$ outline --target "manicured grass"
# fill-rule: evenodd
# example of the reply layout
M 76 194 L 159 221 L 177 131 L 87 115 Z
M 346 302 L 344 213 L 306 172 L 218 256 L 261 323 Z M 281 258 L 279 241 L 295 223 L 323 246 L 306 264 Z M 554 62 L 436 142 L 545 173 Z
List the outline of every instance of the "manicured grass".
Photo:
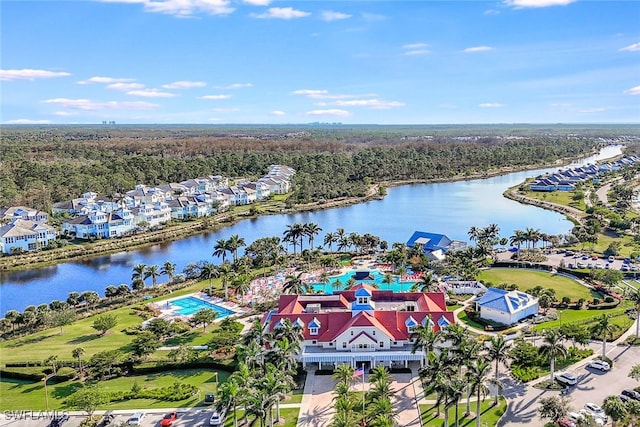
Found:
M 460 311 L 462 312 L 458 313 L 457 318 L 462 322 L 473 328 L 477 329 L 480 331 L 484 330 L 484 325 L 470 319 L 465 311 Z
M 217 390 L 217 382 L 212 370 L 200 370 L 190 369 L 169 371 L 158 374 L 153 374 L 123 377 L 99 382 L 100 386 L 107 391 L 128 391 L 136 381 L 141 388 L 153 388 L 170 386 L 176 381 L 194 385 L 201 391 L 200 400 L 195 396 L 191 399 L 175 402 L 168 402 L 151 399 L 139 399 L 110 403 L 106 409 L 167 408 L 196 406 L 201 403 L 205 392 Z M 14 410 L 27 409 L 41 410 L 45 409 L 44 382 L 33 383 L 3 378 L 0 382 L 0 410 Z M 63 383 L 47 385 L 49 409 L 62 409 L 64 400 L 82 385 L 76 381 L 68 381 Z M 225 381 L 230 374 L 223 371 L 218 371 L 219 381 Z
M 498 421 L 506 409 L 506 400 L 501 397 L 497 406 L 493 406 L 494 398 L 487 398 L 481 404 L 481 426 L 493 427 L 497 425 Z M 421 424 L 426 427 L 440 427 L 444 426 L 444 409 L 441 408 L 441 418 L 435 418 L 437 411 L 433 404 L 421 404 L 420 409 L 423 423 Z M 463 427 L 467 426 L 472 427 L 476 425 L 476 421 L 475 417 L 461 418 L 466 409 L 466 400 L 459 403 L 459 417 L 460 415 L 459 425 Z M 448 416 L 449 426 L 455 426 L 455 406 L 448 409 Z M 476 402 L 471 402 L 471 412 L 475 411 L 476 406 Z
M 296 427 L 299 414 L 299 408 L 281 408 L 280 411 L 281 422 L 277 424 L 277 426 L 281 427 Z M 225 422 L 224 427 L 233 427 L 233 415 L 232 411 L 229 411 Z M 238 426 L 244 425 L 242 423 L 242 418 L 244 414 L 244 410 L 238 409 L 237 412 Z M 248 420 L 249 421 L 248 425 L 259 425 L 259 423 L 252 424 L 254 418 L 249 415 Z M 275 418 L 275 408 L 274 411 L 274 425 L 276 425 Z M 269 420 L 267 417 L 267 425 Z
M 208 281 L 203 281 L 191 285 L 186 288 L 137 304 L 109 311 L 117 316 L 118 322 L 116 326 L 104 336 L 100 336 L 91 326 L 96 316 L 92 316 L 78 320 L 71 325 L 64 327 L 62 335 L 59 328 L 48 329 L 28 336 L 0 343 L 0 359 L 4 363 L 24 361 L 33 361 L 44 360 L 52 355 L 57 355 L 59 360 L 73 360 L 71 353 L 74 348 L 81 347 L 85 350 L 84 359 L 86 360 L 94 354 L 102 351 L 118 349 L 124 352 L 128 352 L 130 343 L 136 336 L 123 333 L 126 328 L 140 325 L 144 320 L 131 309 L 135 306 L 142 307 L 149 303 L 193 293 L 208 286 Z M 210 333 L 215 327 L 207 327 L 207 333 L 203 334 L 201 328 L 197 328 L 183 337 L 171 339 L 166 345 L 172 345 L 179 341 L 187 345 L 202 345 L 209 341 L 211 337 Z M 214 279 L 212 288 L 217 289 L 222 288 L 220 279 Z
M 509 284 L 516 284 L 519 290 L 526 291 L 533 288 L 538 285 L 544 288 L 550 288 L 555 290 L 557 299 L 560 300 L 564 297 L 569 297 L 572 301 L 576 301 L 583 297 L 586 301 L 595 298 L 601 298 L 600 294 L 591 290 L 575 281 L 563 276 L 555 275 L 547 272 L 530 270 L 501 268 L 494 268 L 481 271 L 478 276 L 478 280 L 486 284 L 490 282 L 496 285 L 504 283 Z
M 574 201 L 573 198 L 575 192 L 570 192 L 560 191 L 550 192 L 526 191 L 525 195 L 530 198 L 571 207 L 584 211 L 586 210 L 586 206 L 583 198 L 578 201 Z
M 615 315 L 612 319 L 613 323 L 618 324 L 623 327 L 632 322 L 626 315 L 619 316 L 615 316 L 616 315 L 624 311 L 625 308 L 630 307 L 629 302 L 624 302 L 614 309 L 592 310 L 583 309 L 579 310 L 567 309 L 563 309 L 557 310 L 558 315 L 558 319 L 534 325 L 531 330 L 538 331 L 546 329 L 558 327 L 562 324 L 573 323 L 588 323 L 590 319 L 593 319 L 602 315 L 603 314 L 608 314 Z

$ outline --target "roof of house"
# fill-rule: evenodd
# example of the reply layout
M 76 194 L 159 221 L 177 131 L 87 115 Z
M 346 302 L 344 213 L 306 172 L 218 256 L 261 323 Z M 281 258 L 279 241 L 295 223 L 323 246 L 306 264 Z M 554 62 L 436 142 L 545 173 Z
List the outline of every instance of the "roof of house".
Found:
M 441 249 L 446 252 L 453 241 L 443 234 L 438 234 L 434 233 L 419 231 L 415 231 L 412 235 L 407 242 L 407 245 L 411 247 L 415 244 L 420 244 L 424 246 L 425 251 L 432 251 L 436 250 Z
M 494 288 L 488 288 L 486 293 L 484 294 L 475 301 L 478 306 L 490 308 L 507 313 L 514 313 L 527 306 L 537 303 L 538 299 L 531 295 L 520 291 L 510 291 Z

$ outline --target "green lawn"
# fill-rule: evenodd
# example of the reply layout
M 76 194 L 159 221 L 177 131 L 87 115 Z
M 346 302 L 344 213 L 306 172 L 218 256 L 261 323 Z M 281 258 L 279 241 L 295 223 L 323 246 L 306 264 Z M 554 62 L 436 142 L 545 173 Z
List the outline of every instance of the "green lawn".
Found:
M 604 314 L 609 314 L 616 315 L 624 311 L 624 307 L 630 307 L 629 302 L 624 302 L 616 308 L 599 310 L 591 310 L 583 309 L 579 310 L 567 309 L 561 309 L 557 310 L 559 316 L 557 320 L 545 322 L 533 326 L 531 330 L 538 331 L 546 329 L 558 327 L 565 323 L 588 323 L 589 320 Z M 628 327 L 632 322 L 627 315 L 613 317 L 612 322 L 623 327 Z
M 85 350 L 84 359 L 88 359 L 92 355 L 101 351 L 118 349 L 126 353 L 135 335 L 128 335 L 123 332 L 126 328 L 140 325 L 144 320 L 131 309 L 135 306 L 142 306 L 149 303 L 192 293 L 208 286 L 208 281 L 203 281 L 189 286 L 183 289 L 137 304 L 108 311 L 117 316 L 118 322 L 115 328 L 108 332 L 105 336 L 101 336 L 91 326 L 96 316 L 92 316 L 78 320 L 71 325 L 64 327 L 62 335 L 59 328 L 48 329 L 28 336 L 0 343 L 0 359 L 3 363 L 25 361 L 33 361 L 44 360 L 52 355 L 57 355 L 59 360 L 73 360 L 71 353 L 74 348 L 81 347 Z M 203 333 L 201 328 L 195 329 L 190 333 L 181 338 L 181 343 L 188 345 L 202 345 L 210 340 L 212 327 L 207 327 L 207 333 Z M 222 289 L 220 279 L 213 279 L 213 289 Z M 168 341 L 167 345 L 177 344 L 179 339 L 175 338 Z M 158 356 L 163 355 L 167 352 L 159 352 Z
M 169 371 L 157 374 L 121 377 L 99 383 L 106 391 L 129 391 L 136 381 L 141 388 L 153 388 L 170 386 L 176 381 L 182 382 L 194 385 L 202 392 L 199 398 L 204 399 L 204 393 L 208 391 L 216 391 L 217 387 L 216 377 L 213 370 L 202 370 L 191 369 Z M 41 410 L 45 408 L 44 382 L 33 383 L 3 378 L 0 382 L 0 410 L 10 410 L 28 409 Z M 142 407 L 155 408 L 189 407 L 198 405 L 201 401 L 195 395 L 192 399 L 176 402 L 168 402 L 151 399 L 137 399 L 112 403 L 106 409 L 134 409 Z M 49 409 L 62 409 L 64 400 L 82 385 L 76 381 L 69 381 L 57 384 L 47 384 Z M 218 371 L 220 381 L 225 381 L 229 373 L 222 371 Z
M 530 198 L 571 207 L 584 211 L 586 210 L 586 206 L 583 199 L 576 201 L 573 200 L 574 192 L 557 191 L 549 193 L 549 192 L 528 191 L 524 192 L 525 196 Z
M 572 301 L 576 301 L 582 298 L 589 300 L 602 297 L 599 293 L 591 291 L 590 289 L 569 278 L 541 271 L 503 268 L 493 268 L 486 270 L 482 270 L 478 276 L 478 280 L 486 284 L 489 283 L 496 285 L 504 283 L 509 284 L 516 284 L 520 290 L 526 291 L 539 285 L 545 288 L 550 288 L 556 290 L 556 297 L 560 300 L 565 296 L 569 297 Z
M 280 410 L 281 422 L 277 424 L 275 422 L 275 408 L 274 411 L 274 425 L 281 427 L 296 427 L 299 414 L 299 408 L 281 408 Z M 224 427 L 233 427 L 233 413 L 229 411 Z M 242 425 L 242 418 L 244 414 L 244 411 L 240 409 L 237 410 L 238 425 Z M 249 424 L 247 425 L 252 425 L 253 418 L 250 415 L 248 418 Z M 267 426 L 268 424 L 268 417 L 267 419 Z M 258 426 L 258 423 L 254 424 Z M 284 423 L 281 421 L 284 420 Z
M 506 400 L 500 397 L 498 406 L 493 406 L 493 398 L 487 398 L 481 404 L 481 426 L 492 427 L 496 426 L 500 418 L 506 409 Z M 435 418 L 436 412 L 434 405 L 430 404 L 421 404 L 420 409 L 423 421 L 422 425 L 426 427 L 444 427 L 444 411 L 441 407 L 441 418 Z M 476 425 L 476 421 L 475 417 L 467 418 L 461 418 L 466 409 L 466 400 L 460 402 L 458 413 L 460 417 L 459 424 L 462 427 L 468 426 L 472 427 Z M 449 409 L 449 426 L 455 426 L 455 406 Z M 471 402 L 471 412 L 475 411 L 475 402 Z

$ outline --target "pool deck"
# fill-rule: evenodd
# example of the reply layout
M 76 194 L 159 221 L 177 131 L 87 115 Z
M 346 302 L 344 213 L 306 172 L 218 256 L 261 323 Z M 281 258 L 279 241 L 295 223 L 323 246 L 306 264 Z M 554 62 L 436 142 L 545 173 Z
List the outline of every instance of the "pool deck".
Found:
M 210 297 L 201 291 L 193 294 L 184 295 L 152 303 L 153 307 L 158 309 L 161 313 L 158 317 L 170 320 L 170 319 L 177 320 L 175 319 L 187 320 L 192 316 L 188 315 L 183 315 L 177 311 L 181 308 L 172 304 L 170 302 L 186 298 L 192 297 L 211 304 L 215 305 L 233 312 L 233 314 L 221 317 L 215 321 L 219 321 L 227 317 L 233 316 L 245 313 L 248 309 L 231 302 L 218 297 Z

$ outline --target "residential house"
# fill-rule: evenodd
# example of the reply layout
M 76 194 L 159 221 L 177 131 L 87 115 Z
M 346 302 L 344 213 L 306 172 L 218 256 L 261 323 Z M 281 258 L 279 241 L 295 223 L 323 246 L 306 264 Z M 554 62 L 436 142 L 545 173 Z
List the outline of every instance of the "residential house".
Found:
M 494 288 L 488 288 L 486 293 L 479 297 L 474 301 L 476 308 L 480 313 L 482 319 L 490 320 L 501 324 L 508 325 L 514 324 L 524 318 L 537 314 L 539 309 L 538 298 L 520 291 L 510 291 Z
M 19 219 L 14 219 L 9 223 L 0 227 L 0 252 L 7 254 L 18 252 L 23 252 L 34 251 L 47 246 L 52 241 L 56 240 L 56 232 L 55 228 L 43 222 Z
M 425 253 L 432 259 L 442 259 L 447 252 L 463 249 L 466 247 L 466 243 L 461 241 L 456 241 L 449 238 L 446 235 L 420 231 L 415 231 L 407 242 L 407 247 L 412 247 L 415 245 L 421 245 Z
M 48 213 L 35 209 L 22 206 L 15 206 L 11 207 L 0 208 L 0 223 L 8 223 L 14 220 L 18 219 L 36 222 L 39 223 L 43 223 L 48 221 L 49 217 Z

